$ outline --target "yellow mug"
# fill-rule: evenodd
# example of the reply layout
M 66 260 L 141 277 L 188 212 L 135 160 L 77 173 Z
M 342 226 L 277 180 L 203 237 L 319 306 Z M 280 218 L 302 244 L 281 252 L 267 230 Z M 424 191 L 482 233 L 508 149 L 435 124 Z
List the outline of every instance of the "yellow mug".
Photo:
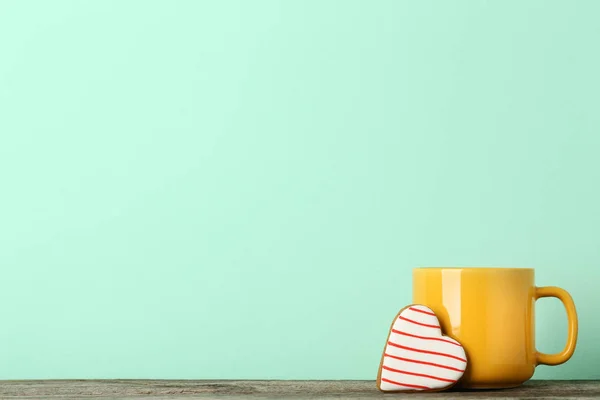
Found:
M 459 383 L 459 387 L 476 389 L 505 388 L 518 386 L 530 378 L 538 364 L 556 365 L 566 362 L 575 350 L 578 331 L 578 322 L 574 302 L 568 292 L 558 287 L 534 287 L 534 269 L 506 268 L 414 268 L 413 273 L 413 303 L 425 305 L 433 310 L 438 316 L 443 333 L 458 340 L 463 346 L 467 355 L 468 365 L 464 375 Z M 562 301 L 567 311 L 568 325 L 567 343 L 562 352 L 555 354 L 546 354 L 538 352 L 535 347 L 534 306 L 536 300 L 545 297 L 555 297 Z

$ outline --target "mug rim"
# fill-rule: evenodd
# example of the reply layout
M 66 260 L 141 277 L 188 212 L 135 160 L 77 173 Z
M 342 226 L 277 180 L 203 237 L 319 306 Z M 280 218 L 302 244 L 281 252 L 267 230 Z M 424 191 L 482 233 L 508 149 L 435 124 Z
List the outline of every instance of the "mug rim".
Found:
M 509 267 L 500 267 L 486 266 L 472 267 L 474 266 L 466 267 L 449 266 L 445 267 L 425 266 L 423 267 L 414 267 L 413 270 L 492 270 L 515 271 L 534 271 L 534 268 Z

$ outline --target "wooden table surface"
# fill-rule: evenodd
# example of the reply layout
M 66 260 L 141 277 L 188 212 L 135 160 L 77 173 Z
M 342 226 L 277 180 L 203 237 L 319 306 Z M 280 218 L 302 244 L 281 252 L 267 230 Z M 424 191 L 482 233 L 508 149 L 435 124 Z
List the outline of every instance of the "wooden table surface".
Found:
M 541 399 L 564 398 L 582 399 L 587 398 L 600 398 L 600 381 L 529 381 L 519 388 L 500 390 L 470 391 L 454 391 L 424 394 L 383 394 L 376 389 L 374 381 L 269 381 L 191 380 L 34 380 L 29 381 L 0 381 L 0 399 L 25 398 L 33 399 L 130 398 L 177 399 L 203 398 L 224 399 L 345 399 L 458 399 Z

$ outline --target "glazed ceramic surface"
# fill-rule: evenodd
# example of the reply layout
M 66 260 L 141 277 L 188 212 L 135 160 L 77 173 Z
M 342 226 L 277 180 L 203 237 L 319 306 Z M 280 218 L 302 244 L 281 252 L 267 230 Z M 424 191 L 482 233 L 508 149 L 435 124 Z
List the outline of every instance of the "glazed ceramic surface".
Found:
M 571 296 L 563 289 L 556 287 L 534 287 L 534 269 L 500 268 L 415 268 L 413 272 L 413 303 L 426 305 L 437 315 L 444 333 L 460 342 L 464 347 L 469 363 L 459 385 L 466 388 L 503 388 L 517 386 L 531 378 L 537 364 L 556 365 L 568 361 L 575 349 L 578 331 L 576 310 Z M 555 354 L 538 353 L 535 347 L 535 300 L 543 297 L 556 297 L 562 301 L 567 311 L 568 323 L 568 335 L 566 345 L 562 352 Z

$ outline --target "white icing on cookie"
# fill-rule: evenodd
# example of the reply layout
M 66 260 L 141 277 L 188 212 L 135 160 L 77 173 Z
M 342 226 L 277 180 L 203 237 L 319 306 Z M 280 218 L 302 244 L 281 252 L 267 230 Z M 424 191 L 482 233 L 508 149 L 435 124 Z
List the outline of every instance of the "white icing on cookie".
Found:
M 430 308 L 420 305 L 411 305 L 402 311 L 395 320 L 385 348 L 378 385 L 382 391 L 416 391 L 439 390 L 451 386 L 463 376 L 467 363 L 465 352 L 462 346 L 455 340 L 447 336 L 442 335 L 438 319 Z

